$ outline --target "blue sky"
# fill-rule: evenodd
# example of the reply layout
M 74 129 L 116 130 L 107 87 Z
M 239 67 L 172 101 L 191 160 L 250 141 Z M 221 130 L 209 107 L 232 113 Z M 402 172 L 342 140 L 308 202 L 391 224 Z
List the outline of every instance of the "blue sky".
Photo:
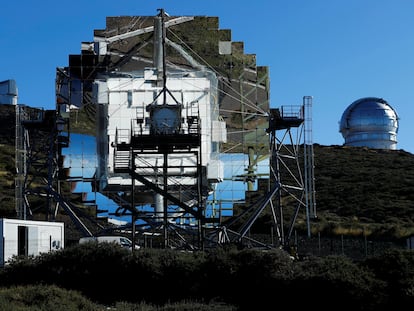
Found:
M 301 104 L 303 96 L 313 96 L 313 142 L 323 145 L 343 145 L 343 139 L 339 131 L 339 121 L 345 108 L 359 98 L 372 96 L 384 98 L 397 112 L 400 118 L 397 148 L 414 153 L 414 122 L 409 120 L 414 117 L 413 94 L 414 78 L 414 0 L 283 0 L 257 0 L 253 1 L 233 0 L 211 0 L 207 1 L 187 0 L 120 0 L 116 1 L 100 0 L 43 1 L 15 0 L 0 3 L 0 80 L 15 79 L 19 90 L 19 103 L 53 110 L 55 106 L 55 77 L 56 67 L 68 66 L 68 54 L 79 54 L 81 41 L 93 41 L 93 29 L 104 29 L 107 16 L 136 15 L 156 15 L 161 7 L 171 15 L 195 15 L 218 16 L 221 29 L 232 29 L 232 41 L 243 41 L 246 53 L 256 54 L 258 66 L 268 66 L 270 71 L 271 107 Z

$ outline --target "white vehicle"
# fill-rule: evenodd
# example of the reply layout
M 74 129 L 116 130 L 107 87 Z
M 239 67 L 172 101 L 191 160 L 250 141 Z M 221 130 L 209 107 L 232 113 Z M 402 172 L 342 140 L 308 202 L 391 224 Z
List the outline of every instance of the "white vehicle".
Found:
M 98 236 L 96 237 L 84 237 L 80 238 L 79 243 L 81 244 L 90 242 L 105 243 L 113 243 L 120 244 L 121 246 L 132 250 L 132 241 L 129 239 L 125 237 L 121 236 Z M 135 249 L 140 249 L 140 246 L 136 245 L 135 244 Z

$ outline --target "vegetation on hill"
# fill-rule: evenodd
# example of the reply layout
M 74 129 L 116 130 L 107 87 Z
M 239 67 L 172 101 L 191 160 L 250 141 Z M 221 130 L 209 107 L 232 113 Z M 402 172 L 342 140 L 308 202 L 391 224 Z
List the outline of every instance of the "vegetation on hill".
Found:
M 14 192 L 15 186 L 15 151 L 14 144 L 13 146 L 6 144 L 0 144 L 0 217 L 16 217 Z
M 372 149 L 364 147 L 326 146 L 314 144 L 314 168 L 316 199 L 316 211 L 317 217 L 310 219 L 310 228 L 312 236 L 335 237 L 342 236 L 401 241 L 414 234 L 414 155 L 403 150 L 388 150 Z M 251 229 L 251 234 L 269 234 L 273 226 L 273 216 L 270 208 L 264 210 Z M 281 201 L 283 206 L 284 224 L 290 224 L 298 204 L 286 192 L 282 193 Z M 294 226 L 295 233 L 306 237 L 308 231 L 305 209 L 301 208 L 297 216 Z M 239 214 L 251 205 L 260 200 L 264 193 L 259 191 L 255 193 L 250 193 L 246 198 L 246 203 L 236 205 L 235 214 Z M 289 176 L 284 176 L 282 171 L 281 176 L 281 182 L 289 184 Z
M 319 220 L 315 226 L 315 230 L 326 230 L 332 233 L 354 235 L 364 233 L 365 235 L 400 238 L 414 234 L 414 155 L 402 150 L 381 150 L 362 147 L 326 146 L 315 145 L 315 174 L 317 211 Z
M 255 249 L 240 250 L 230 247 L 201 252 L 179 252 L 172 250 L 143 249 L 132 253 L 114 243 L 87 243 L 76 245 L 50 253 L 46 253 L 34 258 L 16 258 L 0 272 L 0 297 L 4 297 L 5 288 L 14 288 L 14 294 L 7 293 L 9 302 L 21 304 L 31 300 L 35 304 L 49 304 L 55 302 L 58 310 L 93 310 L 88 301 L 120 310 L 264 310 L 270 305 L 290 306 L 294 308 L 314 307 L 320 310 L 332 310 L 333 305 L 340 304 L 343 308 L 351 310 L 389 310 L 401 306 L 414 305 L 414 254 L 407 250 L 391 250 L 380 256 L 355 261 L 343 256 L 308 257 L 301 260 L 293 260 L 282 250 L 263 251 Z M 137 308 L 144 303 L 160 309 Z M 46 287 L 39 287 L 36 295 L 32 287 L 39 283 Z M 66 299 L 58 288 L 70 291 Z M 49 294 L 58 296 L 45 301 Z M 20 297 L 26 292 L 28 297 Z M 24 290 L 19 286 L 27 286 Z M 52 310 L 46 308 L 38 310 Z

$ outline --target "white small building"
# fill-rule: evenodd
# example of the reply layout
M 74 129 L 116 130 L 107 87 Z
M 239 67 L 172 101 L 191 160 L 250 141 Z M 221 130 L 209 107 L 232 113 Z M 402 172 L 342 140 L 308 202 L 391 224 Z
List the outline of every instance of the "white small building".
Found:
M 1 236 L 0 245 L 0 266 L 4 266 L 14 256 L 35 256 L 47 252 L 64 248 L 64 222 L 37 221 L 16 219 L 12 219 L 0 218 L 0 232 Z

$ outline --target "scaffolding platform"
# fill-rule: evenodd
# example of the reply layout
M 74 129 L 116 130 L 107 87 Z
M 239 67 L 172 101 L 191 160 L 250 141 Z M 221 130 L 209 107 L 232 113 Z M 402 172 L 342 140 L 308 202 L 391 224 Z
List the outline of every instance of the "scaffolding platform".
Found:
M 291 128 L 298 127 L 304 122 L 304 115 L 302 106 L 287 106 L 287 108 L 285 107 L 273 109 L 270 109 L 269 126 L 267 132 L 271 132 L 271 131 L 287 129 Z

